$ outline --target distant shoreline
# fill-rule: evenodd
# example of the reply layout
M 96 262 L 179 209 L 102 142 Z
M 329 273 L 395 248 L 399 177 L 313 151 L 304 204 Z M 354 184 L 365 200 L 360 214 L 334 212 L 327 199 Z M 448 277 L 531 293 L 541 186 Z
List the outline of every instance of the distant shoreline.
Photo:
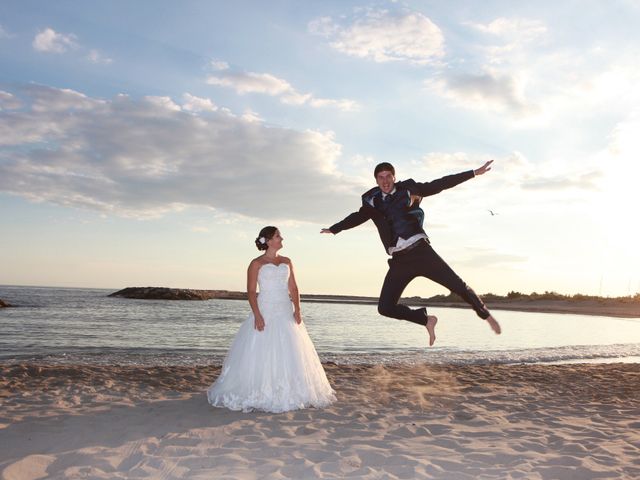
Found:
M 602 303 L 595 300 L 510 300 L 506 301 L 486 301 L 487 306 L 492 310 L 502 310 L 526 312 L 574 314 L 618 317 L 625 318 L 640 318 L 640 304 L 636 302 L 632 303 L 616 302 Z M 335 297 L 329 296 L 301 295 L 301 302 L 330 303 L 365 304 L 377 304 L 379 299 L 372 297 Z M 419 306 L 470 309 L 469 305 L 463 302 L 440 301 L 413 297 L 415 298 L 401 298 L 400 303 L 411 306 Z
M 588 297 L 584 299 L 538 298 L 525 297 L 521 298 L 498 297 L 490 294 L 483 297 L 488 307 L 492 310 L 504 310 L 526 312 L 571 314 L 606 316 L 625 318 L 640 318 L 640 301 L 634 300 L 624 300 L 612 298 L 598 298 Z M 114 297 L 146 299 L 185 300 L 205 300 L 212 299 L 235 300 L 247 300 L 246 292 L 219 290 L 174 289 L 158 287 L 130 287 L 108 295 Z M 301 294 L 301 301 L 311 303 L 327 303 L 377 305 L 378 297 L 333 295 Z M 401 299 L 401 303 L 412 306 L 420 306 L 470 309 L 467 304 L 461 301 L 452 301 L 451 297 L 438 296 L 430 298 L 413 297 Z

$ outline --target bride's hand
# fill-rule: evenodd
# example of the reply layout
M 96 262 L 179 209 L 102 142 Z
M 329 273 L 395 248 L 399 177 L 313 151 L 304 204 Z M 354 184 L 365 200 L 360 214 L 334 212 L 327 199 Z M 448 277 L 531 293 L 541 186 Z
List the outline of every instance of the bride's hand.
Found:
M 255 317 L 254 322 L 254 328 L 259 331 L 263 331 L 265 326 L 265 322 L 262 316 L 260 315 L 259 315 Z
M 295 321 L 297 324 L 301 324 L 302 320 L 300 311 L 295 311 L 294 313 L 294 317 Z

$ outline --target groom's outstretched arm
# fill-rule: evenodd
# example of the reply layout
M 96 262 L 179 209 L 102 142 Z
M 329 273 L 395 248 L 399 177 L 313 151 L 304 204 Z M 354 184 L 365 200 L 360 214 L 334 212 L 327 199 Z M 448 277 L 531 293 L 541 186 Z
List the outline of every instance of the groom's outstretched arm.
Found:
M 474 171 L 472 170 L 461 173 L 450 175 L 428 182 L 416 182 L 418 192 L 424 197 L 437 194 L 446 189 L 454 187 L 474 177 Z
M 491 164 L 494 160 L 490 160 L 481 167 L 477 169 L 446 176 L 430 182 L 423 182 L 425 183 L 416 182 L 417 188 L 422 196 L 428 196 L 436 194 L 446 189 L 448 189 L 458 185 L 478 175 L 482 175 L 491 169 Z
M 371 218 L 364 207 L 361 207 L 358 211 L 354 212 L 349 215 L 344 219 L 328 228 L 322 229 L 320 233 L 329 233 L 336 234 L 344 230 L 350 229 L 358 226 L 362 224 Z

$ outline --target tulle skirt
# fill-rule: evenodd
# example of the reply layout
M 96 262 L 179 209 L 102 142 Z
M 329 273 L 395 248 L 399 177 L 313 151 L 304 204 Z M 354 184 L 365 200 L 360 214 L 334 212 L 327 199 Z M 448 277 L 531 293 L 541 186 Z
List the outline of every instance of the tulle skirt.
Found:
M 220 376 L 207 391 L 209 403 L 213 406 L 245 411 L 258 410 L 270 412 L 280 412 L 311 407 L 326 407 L 336 399 L 304 323 L 296 324 L 293 315 L 293 307 L 289 298 L 267 298 L 262 293 L 259 298 L 259 307 L 266 325 L 263 331 L 254 329 L 254 317 L 252 313 L 242 324 L 225 359 Z

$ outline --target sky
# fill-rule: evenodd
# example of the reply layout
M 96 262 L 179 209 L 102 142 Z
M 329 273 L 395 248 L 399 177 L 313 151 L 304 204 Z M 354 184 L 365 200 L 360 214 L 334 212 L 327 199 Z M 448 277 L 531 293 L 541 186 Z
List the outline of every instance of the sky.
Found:
M 374 185 L 373 168 L 381 161 L 394 163 L 397 180 L 427 181 L 476 168 L 493 158 L 492 171 L 422 201 L 426 230 L 435 249 L 477 293 L 538 292 L 622 296 L 640 292 L 640 230 L 638 219 L 640 168 L 640 3 L 632 0 L 540 2 L 484 1 L 136 1 L 40 1 L 0 2 L 0 284 L 116 288 L 143 286 L 245 290 L 247 264 L 259 254 L 253 242 L 263 225 L 277 225 L 285 239 L 281 254 L 291 257 L 302 294 L 378 295 L 387 267 L 387 257 L 372 222 L 334 236 L 318 233 L 360 207 L 360 195 Z M 406 297 L 449 293 L 442 287 L 419 277 L 405 290 Z

